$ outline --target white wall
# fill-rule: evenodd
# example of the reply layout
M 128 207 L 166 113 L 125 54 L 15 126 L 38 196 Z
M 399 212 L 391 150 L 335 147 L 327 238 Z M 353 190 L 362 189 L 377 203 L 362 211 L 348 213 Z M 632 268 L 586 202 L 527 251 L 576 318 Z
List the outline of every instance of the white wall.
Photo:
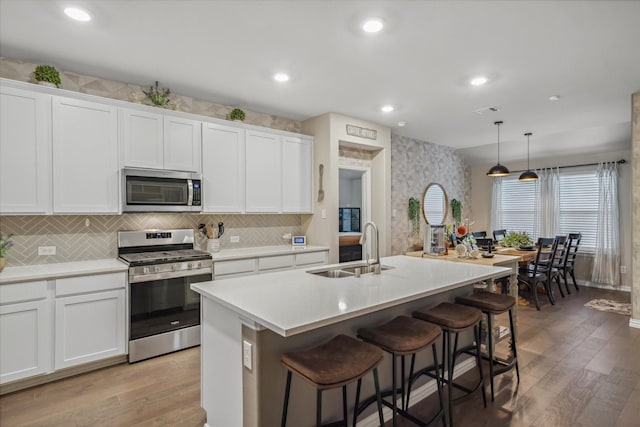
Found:
M 560 157 L 544 159 L 531 159 L 531 167 L 548 167 L 573 165 L 625 159 L 627 163 L 620 166 L 619 185 L 620 233 L 622 265 L 627 266 L 628 273 L 621 275 L 621 285 L 626 286 L 631 286 L 631 277 L 630 272 L 632 250 L 631 226 L 632 199 L 631 194 L 631 150 L 608 152 L 598 154 L 582 155 L 578 154 L 568 157 Z M 486 176 L 486 173 L 492 165 L 476 165 L 471 168 L 471 220 L 476 220 L 473 230 L 486 230 L 491 233 L 490 221 L 492 178 Z M 590 267 L 592 263 L 591 257 L 578 261 L 581 265 L 576 266 L 578 279 L 585 280 L 590 280 Z M 526 161 L 509 163 L 505 165 L 511 170 L 519 170 L 526 169 Z

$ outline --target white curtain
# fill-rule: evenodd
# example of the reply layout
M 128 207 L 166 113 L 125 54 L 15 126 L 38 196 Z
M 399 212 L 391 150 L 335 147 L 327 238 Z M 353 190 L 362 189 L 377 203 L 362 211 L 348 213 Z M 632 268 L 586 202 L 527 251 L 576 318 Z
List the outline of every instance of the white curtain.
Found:
M 615 162 L 600 163 L 596 172 L 599 188 L 598 213 L 596 235 L 596 250 L 591 281 L 616 286 L 620 284 L 620 273 L 619 217 L 618 194 L 618 168 Z
M 497 230 L 502 229 L 502 213 L 501 208 L 502 202 L 501 197 L 502 193 L 501 186 L 502 182 L 502 178 L 498 177 L 493 179 L 492 192 L 492 196 L 491 215 L 490 222 L 491 230 Z
M 560 227 L 560 218 L 559 214 L 560 208 L 560 203 L 559 168 L 549 168 L 536 171 L 539 177 L 538 186 L 539 215 L 535 216 L 534 230 L 536 230 L 539 237 L 554 237 L 558 234 Z

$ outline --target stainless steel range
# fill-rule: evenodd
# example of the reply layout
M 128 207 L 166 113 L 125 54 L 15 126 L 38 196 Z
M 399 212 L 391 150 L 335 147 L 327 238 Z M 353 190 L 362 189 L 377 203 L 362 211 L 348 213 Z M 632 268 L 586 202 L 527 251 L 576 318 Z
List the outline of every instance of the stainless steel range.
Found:
M 200 296 L 190 289 L 190 284 L 212 280 L 213 264 L 210 253 L 194 249 L 194 230 L 190 229 L 167 230 L 122 231 L 118 232 L 118 254 L 120 259 L 129 265 L 129 363 L 134 362 L 186 348 L 200 345 Z

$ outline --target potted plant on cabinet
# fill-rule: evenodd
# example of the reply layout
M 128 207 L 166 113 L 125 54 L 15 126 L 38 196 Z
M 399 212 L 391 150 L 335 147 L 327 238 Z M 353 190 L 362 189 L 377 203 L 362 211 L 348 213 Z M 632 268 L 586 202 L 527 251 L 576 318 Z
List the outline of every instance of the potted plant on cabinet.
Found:
M 56 87 L 61 87 L 61 81 L 60 76 L 58 70 L 54 67 L 47 65 L 37 65 L 34 71 L 34 75 L 35 79 L 39 84 L 47 86 Z
M 154 105 L 159 106 L 165 106 L 169 103 L 170 99 L 169 97 L 171 92 L 169 88 L 163 88 L 161 91 L 159 87 L 158 81 L 155 81 L 155 87 L 151 85 L 148 92 L 143 90 L 143 92 L 150 100 Z
M 237 108 L 235 108 L 230 111 L 229 115 L 229 119 L 235 121 L 244 121 L 246 116 L 245 112 L 241 109 Z
M 409 239 L 411 246 L 411 250 L 416 250 L 420 249 L 422 242 L 420 238 L 420 200 L 413 197 L 410 197 L 408 204 L 408 217 L 410 221 L 410 226 Z

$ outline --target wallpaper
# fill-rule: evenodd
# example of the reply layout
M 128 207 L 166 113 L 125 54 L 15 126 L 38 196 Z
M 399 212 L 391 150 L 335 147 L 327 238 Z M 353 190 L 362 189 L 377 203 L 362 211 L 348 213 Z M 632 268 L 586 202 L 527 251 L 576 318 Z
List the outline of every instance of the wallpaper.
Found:
M 471 169 L 457 153 L 452 148 L 392 134 L 391 143 L 392 247 L 392 254 L 397 255 L 412 249 L 414 245 L 421 245 L 425 220 L 421 217 L 421 230 L 418 240 L 410 236 L 408 213 L 408 203 L 410 196 L 422 200 L 426 186 L 431 183 L 438 183 L 442 185 L 447 195 L 449 202 L 454 198 L 462 202 L 462 217 L 473 221 L 473 215 L 470 209 L 471 193 Z M 451 223 L 451 214 L 449 205 L 446 223 Z

